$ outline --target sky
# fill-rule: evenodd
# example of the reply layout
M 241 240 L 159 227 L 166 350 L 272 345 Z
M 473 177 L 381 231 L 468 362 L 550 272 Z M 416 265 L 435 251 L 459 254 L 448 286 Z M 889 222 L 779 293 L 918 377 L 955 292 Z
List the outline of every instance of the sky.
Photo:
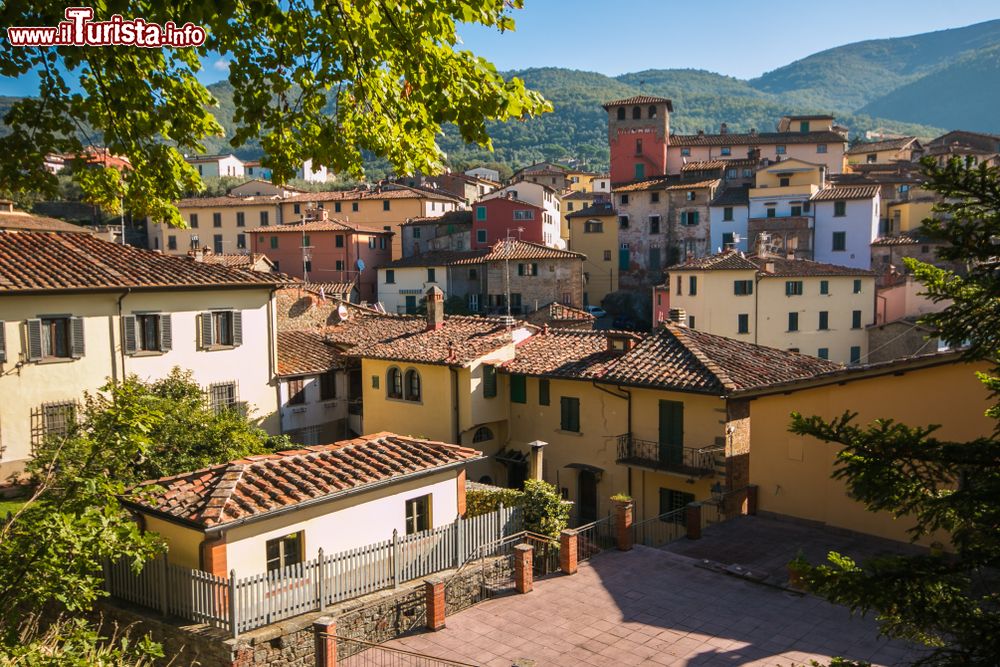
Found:
M 552 66 L 600 72 L 611 76 L 650 69 L 688 68 L 703 69 L 744 79 L 752 78 L 818 51 L 862 40 L 903 36 L 962 26 L 1000 18 L 1000 4 L 995 0 L 851 0 L 785 6 L 734 0 L 525 0 L 523 9 L 512 11 L 518 29 L 504 34 L 480 26 L 460 25 L 459 33 L 466 48 L 494 62 L 502 70 Z M 0 95 L 29 95 L 37 91 L 37 78 L 29 75 L 18 79 L 0 78 Z M 208 58 L 198 78 L 207 84 L 224 79 L 228 73 L 225 60 Z

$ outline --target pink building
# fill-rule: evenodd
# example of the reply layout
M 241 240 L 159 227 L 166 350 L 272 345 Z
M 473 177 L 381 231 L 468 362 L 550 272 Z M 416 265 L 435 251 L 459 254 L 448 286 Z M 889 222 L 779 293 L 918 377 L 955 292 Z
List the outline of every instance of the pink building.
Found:
M 472 249 L 492 248 L 498 241 L 503 241 L 509 237 L 520 240 L 543 245 L 551 245 L 553 232 L 558 238 L 558 223 L 546 223 L 545 211 L 540 207 L 512 197 L 495 197 L 478 202 L 474 207 L 473 223 L 471 245 Z

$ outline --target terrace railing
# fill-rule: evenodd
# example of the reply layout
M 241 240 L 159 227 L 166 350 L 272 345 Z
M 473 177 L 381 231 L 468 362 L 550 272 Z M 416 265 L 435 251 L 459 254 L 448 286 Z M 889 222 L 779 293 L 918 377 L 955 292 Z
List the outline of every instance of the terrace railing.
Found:
M 716 470 L 716 459 L 724 450 L 723 446 L 716 445 L 698 448 L 669 444 L 635 438 L 631 433 L 618 435 L 617 452 L 617 463 L 682 474 L 694 477 L 708 477 L 714 475 Z

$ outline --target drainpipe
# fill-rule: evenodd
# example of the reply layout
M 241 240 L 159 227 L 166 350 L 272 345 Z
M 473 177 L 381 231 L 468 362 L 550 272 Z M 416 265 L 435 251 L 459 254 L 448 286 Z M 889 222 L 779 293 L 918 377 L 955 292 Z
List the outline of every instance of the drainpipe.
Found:
M 599 385 L 596 380 L 592 380 L 592 385 L 598 390 L 620 399 L 627 400 L 627 432 L 629 437 L 631 437 L 632 429 L 632 396 L 630 391 L 622 388 L 619 384 L 614 388 L 626 395 L 624 396 L 615 393 Z M 632 496 L 632 468 L 628 465 L 628 494 Z
M 451 396 L 453 408 L 453 443 L 461 446 L 460 437 L 460 420 L 458 400 L 458 371 L 454 366 L 449 366 L 451 378 Z
M 131 292 L 132 288 L 126 288 L 117 301 L 118 323 L 118 333 L 120 337 L 122 333 L 123 301 Z M 125 370 L 125 359 L 126 357 L 123 339 L 120 346 L 121 370 L 121 377 L 124 381 L 126 375 Z M 115 342 L 114 335 L 111 336 L 112 356 L 114 360 L 114 346 Z M 113 381 L 116 380 L 113 373 Z
M 754 329 L 753 333 L 754 339 L 754 344 L 758 344 L 758 330 L 759 308 L 759 284 L 761 280 L 760 272 L 756 271 L 754 279 Z
M 283 417 L 281 397 L 281 384 L 277 377 L 277 371 L 275 363 L 277 353 L 276 348 L 275 329 L 277 325 L 275 320 L 274 301 L 278 286 L 273 286 L 270 291 L 267 306 L 268 356 L 269 380 L 275 380 L 276 401 L 278 420 L 278 434 L 284 434 L 283 421 Z

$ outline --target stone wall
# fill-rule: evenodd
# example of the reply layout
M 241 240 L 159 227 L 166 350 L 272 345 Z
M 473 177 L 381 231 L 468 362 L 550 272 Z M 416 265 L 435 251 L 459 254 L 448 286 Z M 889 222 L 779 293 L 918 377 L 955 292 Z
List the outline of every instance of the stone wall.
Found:
M 232 638 L 222 630 L 169 617 L 164 617 L 151 610 L 115 601 L 100 601 L 98 610 L 105 622 L 133 627 L 133 638 L 148 633 L 163 646 L 166 659 L 174 667 L 311 667 L 315 664 L 315 638 L 312 622 L 327 615 L 336 619 L 338 636 L 378 643 L 424 628 L 427 622 L 424 581 L 417 580 L 395 590 L 384 591 L 338 604 L 327 609 L 297 616 Z M 444 571 L 439 576 L 446 581 L 447 614 L 456 613 L 485 599 L 490 590 L 503 590 L 512 573 L 511 558 L 499 557 L 486 564 L 470 563 L 460 570 Z
M 750 483 L 750 401 L 745 399 L 741 400 L 728 399 L 727 404 L 727 416 L 726 423 L 727 433 L 726 456 L 726 474 L 725 487 L 729 490 L 742 489 Z

